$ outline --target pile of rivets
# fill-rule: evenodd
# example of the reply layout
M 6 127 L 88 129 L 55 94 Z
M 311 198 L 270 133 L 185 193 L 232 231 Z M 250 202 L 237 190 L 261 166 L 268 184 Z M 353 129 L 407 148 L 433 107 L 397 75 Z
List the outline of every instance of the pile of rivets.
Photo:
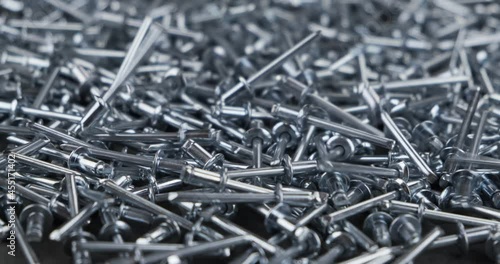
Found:
M 214 260 L 225 263 L 307 263 L 410 263 L 434 248 L 456 248 L 465 255 L 471 246 L 481 245 L 488 258 L 500 263 L 500 135 L 500 77 L 498 73 L 500 38 L 500 3 L 487 0 L 417 0 L 319 1 L 300 0 L 222 1 L 56 0 L 36 1 L 0 0 L 0 67 L 0 130 L 3 151 L 0 161 L 0 237 L 7 240 L 14 233 L 18 257 L 22 255 L 28 263 L 40 263 L 48 254 L 37 250 L 39 243 L 57 243 L 75 263 L 178 263 Z

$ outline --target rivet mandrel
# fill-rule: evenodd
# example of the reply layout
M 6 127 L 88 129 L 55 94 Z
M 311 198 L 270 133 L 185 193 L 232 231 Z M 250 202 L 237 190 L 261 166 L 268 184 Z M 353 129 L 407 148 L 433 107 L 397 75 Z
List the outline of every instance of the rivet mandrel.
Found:
M 339 172 L 347 174 L 352 174 L 354 173 L 372 175 L 370 176 L 385 178 L 399 178 L 405 181 L 409 181 L 409 170 L 405 163 L 401 162 L 393 164 L 388 168 L 376 167 L 360 165 L 347 163 L 337 162 L 323 161 L 319 161 L 318 166 L 319 170 L 323 171 L 332 172 Z
M 15 183 L 14 185 L 19 196 L 32 202 L 43 205 L 43 206 L 48 205 L 53 213 L 59 216 L 64 219 L 70 218 L 70 215 L 66 207 L 61 203 L 55 200 L 49 199 L 29 189 L 18 183 Z M 2 188 L 6 189 L 8 184 L 8 180 L 0 177 L 0 183 Z M 13 176 L 21 178 L 23 177 L 17 173 Z
M 243 236 L 236 236 L 230 237 L 215 241 L 210 242 L 206 242 L 195 245 L 182 248 L 178 250 L 166 252 L 158 252 L 150 254 L 144 257 L 142 261 L 149 264 L 158 262 L 166 259 L 170 263 L 177 263 L 181 262 L 181 259 L 215 251 L 226 248 L 231 247 L 252 243 L 253 241 L 251 236 L 245 235 Z M 132 259 L 125 259 L 119 258 L 108 261 L 111 264 L 124 263 L 129 264 L 133 264 L 135 261 Z
M 153 25 L 153 21 L 150 17 L 146 17 L 141 25 L 121 66 L 111 86 L 106 93 L 102 95 L 102 100 L 94 103 L 90 106 L 80 121 L 81 130 L 86 129 L 100 119 L 104 113 L 106 103 L 111 100 L 116 96 L 119 89 L 123 83 L 137 65 L 146 54 L 149 49 L 154 43 L 160 31 L 158 27 Z
M 325 203 L 326 197 L 326 193 L 314 192 L 284 192 L 282 197 L 278 199 L 276 195 L 271 193 L 267 194 L 265 193 L 261 194 L 241 193 L 216 193 L 194 192 L 184 191 L 186 192 L 172 192 L 164 194 L 159 194 L 156 196 L 157 201 L 161 201 L 165 200 L 176 203 L 181 202 L 206 203 L 212 203 L 216 202 L 221 203 L 257 203 L 276 202 L 280 201 L 284 203 L 296 206 L 300 206 L 319 205 Z
M 69 169 L 50 163 L 17 153 L 13 153 L 20 162 L 37 168 L 42 169 L 48 172 L 58 173 L 63 174 L 75 174 L 73 175 L 83 176 L 82 174 L 76 171 Z
M 192 227 L 192 223 L 189 221 L 171 212 L 166 209 L 159 206 L 147 200 L 128 191 L 117 185 L 113 181 L 105 179 L 101 181 L 101 186 L 109 192 L 114 195 L 127 202 L 143 208 L 155 214 L 164 215 L 170 218 L 178 223 L 182 227 L 188 229 Z
M 252 158 L 254 153 L 251 149 L 247 148 L 246 146 L 230 140 L 219 139 L 216 143 L 217 147 L 224 151 L 225 153 L 230 154 L 231 154 L 236 157 L 240 160 L 244 161 L 248 157 Z M 266 154 L 267 153 L 263 153 L 261 154 L 262 162 L 269 164 L 273 161 L 271 156 Z M 243 137 L 243 133 L 241 137 L 242 139 Z
M 12 118 L 18 117 L 18 114 L 21 114 L 34 117 L 41 118 L 45 118 L 70 122 L 75 123 L 79 122 L 80 117 L 78 116 L 67 114 L 55 112 L 47 111 L 29 107 L 21 106 L 18 101 L 15 100 L 9 103 L 7 102 L 0 102 L 0 113 L 9 113 Z
M 183 142 L 186 140 L 191 139 L 195 140 L 200 143 L 215 141 L 218 133 L 216 130 L 185 130 L 181 129 L 179 132 L 149 133 L 110 133 L 104 134 L 100 133 L 90 134 L 86 135 L 87 138 L 105 141 L 114 142 L 140 142 L 154 144 L 152 143 L 171 142 L 169 141 L 178 142 Z
M 436 227 L 433 229 L 426 235 L 421 239 L 421 241 L 414 245 L 409 249 L 402 255 L 397 258 L 394 262 L 400 264 L 412 262 L 412 260 L 428 247 L 433 243 L 436 239 L 444 234 L 444 232 L 440 227 Z
M 208 185 L 219 190 L 223 190 L 226 188 L 235 190 L 239 191 L 257 193 L 272 193 L 272 190 L 249 184 L 229 179 L 226 174 L 225 171 L 221 171 L 221 173 L 212 172 L 201 169 L 188 165 L 183 167 L 180 177 L 182 181 L 187 184 L 191 184 L 197 186 L 203 186 Z
M 389 82 L 378 85 L 372 85 L 375 90 L 379 89 L 383 90 L 387 92 L 403 92 L 411 90 L 418 88 L 438 86 L 450 84 L 459 84 L 468 82 L 470 78 L 467 76 L 464 75 L 460 76 L 454 76 L 446 78 L 439 78 L 441 77 L 432 78 L 418 79 L 399 81 Z
M 68 237 L 71 233 L 75 231 L 79 228 L 96 212 L 103 206 L 107 203 L 112 202 L 112 200 L 105 200 L 103 201 L 97 201 L 89 204 L 83 208 L 73 217 L 68 220 L 68 221 L 58 228 L 53 230 L 52 231 L 49 236 L 51 240 L 59 241 L 63 240 Z
M 452 246 L 457 246 L 461 254 L 468 254 L 470 246 L 477 243 L 481 243 L 487 241 L 493 231 L 491 226 L 482 226 L 465 229 L 462 224 L 458 224 L 458 231 L 457 233 L 440 237 L 433 242 L 428 248 L 431 249 Z M 490 246 L 486 246 L 487 255 L 491 251 L 489 247 Z
M 41 138 L 31 142 L 29 141 L 23 141 L 21 146 L 13 148 L 9 151 L 12 153 L 18 153 L 26 155 L 32 155 L 36 153 L 38 151 L 42 149 L 48 144 L 51 142 L 47 139 L 43 139 Z M 5 157 L 0 159 L 0 166 L 4 167 L 9 163 L 8 155 Z M 9 140 L 13 138 L 10 136 L 6 139 Z
M 368 210 L 376 206 L 384 201 L 389 200 L 395 199 L 399 197 L 398 193 L 393 191 L 373 198 L 357 204 L 348 207 L 337 211 L 328 215 L 323 216 L 323 219 L 329 222 L 336 221 L 340 221 L 349 217 Z
M 360 130 L 364 131 L 364 132 L 378 136 L 383 136 L 382 132 L 372 126 L 365 124 L 360 120 L 356 117 L 344 111 L 340 108 L 332 103 L 326 100 L 315 93 L 310 91 L 309 87 L 300 82 L 295 79 L 288 77 L 284 77 L 280 79 L 282 84 L 287 88 L 292 90 L 292 92 L 297 93 L 300 97 L 304 96 L 306 98 L 306 102 L 319 107 L 325 110 L 332 119 L 339 119 L 353 127 Z
M 104 253 L 108 252 L 112 253 L 125 251 L 126 252 L 134 252 L 135 250 L 139 250 L 142 252 L 149 252 L 174 251 L 183 248 L 183 245 L 179 244 L 166 244 L 160 243 L 146 244 L 126 242 L 121 244 L 117 244 L 112 242 L 94 241 L 88 241 L 86 242 L 77 242 L 77 246 L 79 249 L 88 251 L 94 253 L 100 252 Z
M 117 161 L 129 163 L 141 166 L 150 167 L 154 171 L 165 171 L 180 172 L 182 168 L 186 163 L 184 161 L 180 160 L 166 158 L 162 158 L 157 155 L 153 157 L 149 156 L 141 156 L 118 152 L 116 151 L 108 150 L 95 147 L 90 147 L 85 149 L 88 150 L 89 156 L 94 156 L 103 159 L 112 159 Z M 69 144 L 65 144 L 60 147 L 66 150 L 74 151 L 74 150 L 79 148 L 79 146 Z
M 247 89 L 252 95 L 252 85 L 259 80 L 266 76 L 270 74 L 284 63 L 288 59 L 296 54 L 309 45 L 313 41 L 320 36 L 320 32 L 319 31 L 312 33 L 294 46 L 290 49 L 258 71 L 258 72 L 249 77 L 247 80 L 242 79 L 234 86 L 220 96 L 220 102 L 223 104 L 229 103 L 234 100 L 241 95 L 242 91 Z
M 402 250 L 403 250 L 402 247 L 383 247 L 372 253 L 370 252 L 365 253 L 349 259 L 341 262 L 338 262 L 342 264 L 353 263 L 359 264 L 363 263 L 367 263 L 371 261 L 375 261 L 376 262 L 379 258 L 383 258 L 389 256 L 398 255 L 396 254 L 401 254 Z
M 383 208 L 389 208 L 395 212 L 418 214 L 420 217 L 448 222 L 460 222 L 464 224 L 475 226 L 482 226 L 487 225 L 491 226 L 495 226 L 499 223 L 494 220 L 487 219 L 458 214 L 439 211 L 430 210 L 415 204 L 408 203 L 400 201 L 387 201 L 383 206 Z
M 340 224 L 346 232 L 350 233 L 356 241 L 359 247 L 369 252 L 373 252 L 377 250 L 379 247 L 373 240 L 354 225 L 350 222 L 346 220 L 344 220 Z
M 301 120 L 300 112 L 295 111 L 291 109 L 286 108 L 279 105 L 275 105 L 272 110 L 272 114 L 277 117 L 289 120 L 292 120 L 303 121 L 304 123 L 313 125 L 319 128 L 332 131 L 337 132 L 346 136 L 361 139 L 374 144 L 388 149 L 392 149 L 395 143 L 394 140 L 382 137 L 372 134 L 353 128 L 349 127 L 329 121 L 314 117 L 310 116 L 305 117 Z
M 427 177 L 427 180 L 431 183 L 435 183 L 438 179 L 434 172 L 431 170 L 427 164 L 421 157 L 411 144 L 403 135 L 400 130 L 394 122 L 391 116 L 387 112 L 381 111 L 382 121 L 386 126 L 393 137 L 395 138 L 399 145 L 412 160 L 423 175 Z
M 68 143 L 73 144 L 79 146 L 83 146 L 90 147 L 91 145 L 87 143 L 82 140 L 75 138 L 69 135 L 50 127 L 40 124 L 32 122 L 28 122 L 27 126 L 31 131 L 44 135 L 50 139 L 51 141 Z
M 328 251 L 323 255 L 320 256 L 316 261 L 319 263 L 331 263 L 340 257 L 347 257 L 353 254 L 356 250 L 356 243 L 353 237 L 349 233 L 340 231 L 335 231 L 328 236 L 326 240 L 326 247 L 328 247 Z
M 252 158 L 252 164 L 254 168 L 260 168 L 262 165 L 262 157 L 263 149 L 269 145 L 272 137 L 270 133 L 264 126 L 263 122 L 260 120 L 254 120 L 251 124 L 251 128 L 245 133 L 244 137 L 244 141 L 247 146 L 252 148 L 253 153 Z
M 54 157 L 58 159 L 63 159 L 68 165 L 69 169 L 80 169 L 86 172 L 94 174 L 98 176 L 102 176 L 107 177 L 111 175 L 113 171 L 112 166 L 101 161 L 88 156 L 88 152 L 82 147 L 78 147 L 70 153 L 64 152 L 51 147 L 45 147 L 45 146 L 39 149 L 40 153 L 48 155 Z M 18 137 L 10 136 L 9 139 L 14 142 L 25 144 L 31 144 L 27 140 Z M 22 152 L 17 152 L 22 154 Z
M 307 227 L 294 225 L 290 220 L 290 215 L 285 213 L 291 209 L 287 205 L 279 204 L 269 210 L 263 206 L 252 207 L 254 210 L 265 217 L 265 220 L 268 225 L 268 229 L 278 229 L 283 231 L 293 238 L 297 243 L 297 245 L 291 247 L 292 252 L 288 250 L 282 253 L 296 254 L 302 252 L 317 252 L 321 244 L 317 233 Z M 274 258 L 280 259 L 286 257 L 281 254 L 277 254 Z
M 217 105 L 212 108 L 212 116 L 219 118 L 241 118 L 249 120 L 256 119 L 260 119 L 264 120 L 273 119 L 273 116 L 266 112 L 258 111 L 252 108 L 250 103 L 245 106 L 246 107 L 242 107 L 223 105 Z

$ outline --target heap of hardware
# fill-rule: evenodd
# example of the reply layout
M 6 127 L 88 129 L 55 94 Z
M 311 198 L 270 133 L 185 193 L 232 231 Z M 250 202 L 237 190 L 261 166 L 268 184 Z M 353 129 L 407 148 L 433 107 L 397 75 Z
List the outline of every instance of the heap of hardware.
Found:
M 45 243 L 59 243 L 50 255 L 65 254 L 75 263 L 178 263 L 204 261 L 243 263 L 339 262 L 360 263 L 408 263 L 439 247 L 442 254 L 467 253 L 469 247 L 480 245 L 485 258 L 500 262 L 500 134 L 500 73 L 500 3 L 487 0 L 416 0 L 322 1 L 296 0 L 230 1 L 6 0 L 1 2 L 0 135 L 2 139 L 0 190 L 1 199 L 0 236 L 30 263 L 39 263 L 48 254 L 38 249 Z

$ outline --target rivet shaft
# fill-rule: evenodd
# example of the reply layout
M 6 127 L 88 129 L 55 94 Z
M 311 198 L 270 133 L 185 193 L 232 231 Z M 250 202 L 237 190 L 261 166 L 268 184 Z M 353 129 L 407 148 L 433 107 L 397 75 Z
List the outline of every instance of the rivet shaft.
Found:
M 393 140 L 353 128 L 311 116 L 305 117 L 305 122 L 308 124 L 316 126 L 316 127 L 335 132 L 351 137 L 360 139 L 365 140 L 374 144 L 388 149 L 392 149 L 394 145 L 394 141 Z M 272 110 L 272 114 L 277 117 L 292 120 L 296 120 L 299 116 L 299 112 L 289 109 L 282 107 L 279 105 L 275 105 Z
M 312 41 L 320 36 L 320 32 L 318 31 L 309 35 L 302 40 L 290 49 L 271 62 L 261 69 L 256 73 L 249 77 L 245 82 L 241 82 L 241 81 L 226 92 L 220 96 L 220 100 L 223 104 L 225 103 L 229 103 L 233 100 L 240 94 L 242 90 L 247 88 L 244 86 L 249 86 L 249 89 L 253 89 L 250 87 L 256 82 L 266 76 L 270 74 L 280 66 L 287 60 L 295 55 L 303 49 L 312 43 Z
M 404 136 L 393 120 L 387 112 L 382 110 L 381 113 L 382 122 L 385 124 L 392 136 L 393 136 L 404 151 L 411 159 L 415 164 L 421 173 L 426 176 L 428 181 L 432 183 L 436 182 L 438 179 L 434 172 L 430 168 L 411 145 L 410 143 Z
M 436 227 L 430 231 L 426 236 L 421 239 L 421 241 L 414 245 L 409 249 L 402 255 L 397 258 L 393 263 L 400 264 L 408 263 L 412 262 L 415 257 L 417 256 L 434 242 L 436 239 L 444 234 L 444 232 L 440 227 Z

